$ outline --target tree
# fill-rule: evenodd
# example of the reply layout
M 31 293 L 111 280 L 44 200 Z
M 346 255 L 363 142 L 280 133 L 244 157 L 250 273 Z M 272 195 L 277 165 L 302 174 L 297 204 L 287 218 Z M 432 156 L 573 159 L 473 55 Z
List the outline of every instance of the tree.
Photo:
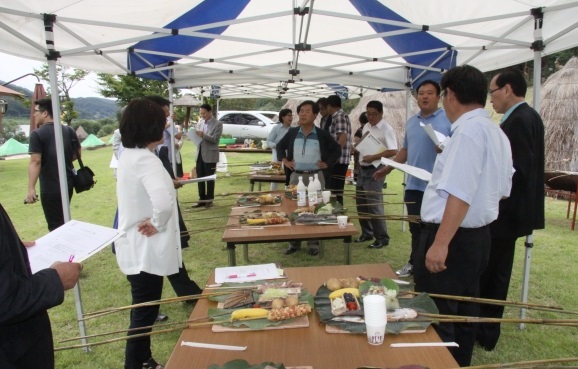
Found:
M 117 103 L 122 106 L 126 105 L 133 99 L 150 95 L 159 95 L 164 97 L 168 97 L 168 82 L 162 81 L 145 79 L 131 75 L 114 75 L 99 73 L 97 81 L 101 87 L 98 92 L 104 97 L 117 99 Z M 175 98 L 179 95 L 177 91 Z
M 74 103 L 70 96 L 70 90 L 87 76 L 89 72 L 84 70 L 72 68 L 56 64 L 58 95 L 62 97 L 61 110 L 61 119 L 69 125 L 71 124 L 72 120 L 78 117 L 78 112 L 74 110 Z M 43 63 L 41 70 L 34 69 L 34 73 L 40 78 L 50 84 L 49 68 L 47 63 Z M 50 88 L 49 86 L 46 93 L 51 94 Z
M 0 143 L 3 143 L 7 141 L 11 138 L 13 138 L 17 141 L 21 143 L 28 143 L 28 139 L 25 134 L 20 127 L 19 122 L 14 120 L 8 119 L 3 122 L 2 126 L 2 130 L 0 133 Z

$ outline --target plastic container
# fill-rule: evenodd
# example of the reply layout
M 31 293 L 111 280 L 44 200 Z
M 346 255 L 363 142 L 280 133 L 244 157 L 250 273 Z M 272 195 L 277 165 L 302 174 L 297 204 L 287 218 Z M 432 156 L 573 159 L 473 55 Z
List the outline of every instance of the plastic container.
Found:
M 298 206 L 302 207 L 307 205 L 307 188 L 304 183 L 303 181 L 303 177 L 299 175 L 298 179 L 297 192 L 297 206 Z
M 310 175 L 307 188 L 308 206 L 313 206 L 317 205 L 318 201 L 318 195 L 317 188 L 314 182 L 314 177 Z

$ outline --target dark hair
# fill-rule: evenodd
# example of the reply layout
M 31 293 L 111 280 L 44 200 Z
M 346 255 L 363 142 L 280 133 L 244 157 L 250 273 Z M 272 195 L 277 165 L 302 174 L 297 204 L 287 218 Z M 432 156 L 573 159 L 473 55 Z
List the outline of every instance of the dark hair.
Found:
M 331 95 L 327 97 L 327 105 L 329 105 L 335 108 L 341 108 L 341 99 L 339 96 L 335 95 Z
M 431 80 L 426 80 L 422 82 L 421 82 L 417 88 L 416 91 L 418 93 L 422 86 L 427 85 L 431 85 L 435 87 L 438 96 L 440 95 L 441 91 L 440 85 L 435 81 Z
M 210 104 L 205 103 L 200 106 L 200 109 L 204 109 L 209 112 L 212 111 L 212 108 Z
M 157 95 L 151 95 L 149 96 L 145 96 L 145 98 L 146 98 L 153 101 L 162 107 L 166 106 L 170 107 L 170 101 L 161 96 Z
M 359 119 L 360 124 L 363 125 L 369 122 L 368 121 L 368 120 L 366 112 L 365 111 L 360 114 Z
M 166 121 L 165 113 L 160 105 L 147 98 L 139 98 L 131 101 L 126 108 L 121 118 L 120 127 L 121 139 L 122 143 L 125 148 L 144 148 L 150 143 L 158 141 L 162 139 Z
M 44 99 L 40 99 L 35 101 L 34 104 L 38 106 L 40 111 L 46 111 L 50 117 L 54 117 L 53 116 L 52 102 L 51 99 L 46 98 Z
M 287 109 L 282 109 L 280 110 L 278 115 L 279 117 L 279 121 L 282 122 L 282 118 L 283 118 L 288 115 L 293 113 L 292 112 L 291 109 L 289 109 L 285 108 Z
M 374 100 L 367 102 L 366 108 L 372 108 L 376 109 L 379 113 L 383 113 L 383 105 L 380 101 Z
M 309 105 L 312 106 L 312 112 L 317 115 L 319 112 L 319 107 L 314 101 L 310 100 L 307 100 L 300 103 L 297 108 L 297 113 L 299 113 L 301 109 L 301 107 L 305 105 Z
M 319 98 L 316 103 L 319 107 L 320 106 L 326 107 L 327 105 L 327 98 L 323 97 L 321 98 Z
M 527 84 L 525 79 L 522 73 L 517 69 L 513 68 L 509 68 L 502 71 L 497 75 L 496 82 L 497 87 L 501 88 L 508 84 L 510 85 L 515 96 L 520 97 L 525 97 L 527 90 Z
M 443 75 L 440 83 L 441 89 L 445 92 L 449 88 L 454 92 L 459 103 L 464 105 L 473 104 L 477 104 L 485 106 L 488 93 L 488 83 L 486 78 L 482 72 L 476 68 L 469 65 L 464 65 L 450 69 Z

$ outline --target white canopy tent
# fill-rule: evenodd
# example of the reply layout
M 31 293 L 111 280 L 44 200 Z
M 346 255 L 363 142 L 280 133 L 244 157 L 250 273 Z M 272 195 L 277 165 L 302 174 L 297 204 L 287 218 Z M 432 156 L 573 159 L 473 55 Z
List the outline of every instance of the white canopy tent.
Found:
M 426 78 L 439 79 L 441 73 L 454 65 L 471 64 L 484 72 L 535 59 L 534 80 L 540 81 L 540 56 L 578 46 L 578 0 L 494 0 L 474 1 L 450 0 L 425 2 L 416 0 L 174 0 L 169 3 L 144 0 L 53 0 L 0 0 L 0 52 L 37 60 L 48 61 L 52 91 L 57 91 L 55 62 L 91 71 L 115 74 L 132 74 L 166 81 L 179 88 L 197 88 L 205 94 L 222 97 L 263 97 L 306 98 L 329 95 L 336 87 L 351 98 L 386 89 L 408 89 Z M 55 125 L 60 125 L 58 96 L 53 94 Z M 66 183 L 61 149 L 58 153 L 61 183 Z M 539 110 L 539 83 L 535 83 L 534 108 Z M 56 143 L 62 148 L 61 130 L 55 129 Z M 80 292 L 77 287 L 77 313 L 81 319 Z M 69 209 L 67 196 L 62 196 L 65 209 Z M 65 219 L 71 219 L 68 210 Z

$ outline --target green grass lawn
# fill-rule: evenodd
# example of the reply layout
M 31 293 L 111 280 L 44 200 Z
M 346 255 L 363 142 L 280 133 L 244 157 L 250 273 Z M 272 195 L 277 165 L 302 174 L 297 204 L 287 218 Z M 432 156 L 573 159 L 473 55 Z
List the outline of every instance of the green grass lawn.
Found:
M 547 220 L 546 229 L 535 233 L 530 286 L 530 301 L 539 304 L 559 305 L 569 310 L 578 311 L 577 294 L 578 269 L 574 266 L 578 256 L 577 232 L 570 231 L 570 221 L 566 219 L 566 202 L 547 198 L 546 202 Z M 198 198 L 196 185 L 187 185 L 178 191 L 181 207 L 189 229 L 194 234 L 189 248 L 183 251 L 183 257 L 189 273 L 200 285 L 204 284 L 213 268 L 227 265 L 227 252 L 221 238 L 223 229 L 213 229 L 225 224 L 233 197 L 217 196 L 213 209 L 194 210 L 189 207 Z M 476 347 L 473 365 L 576 356 L 578 344 L 578 329 L 571 327 L 528 325 L 521 331 L 517 325 L 507 323 L 503 330 L 502 337 L 495 351 L 488 353 Z M 115 258 L 108 248 L 86 261 L 80 282 L 84 312 L 90 312 L 106 308 L 128 305 L 130 301 L 129 284 L 117 266 Z M 109 166 L 112 150 L 108 147 L 83 152 L 83 162 L 94 170 L 98 182 L 92 190 L 74 196 L 71 205 L 72 218 L 110 227 L 116 206 L 115 181 Z M 23 240 L 33 240 L 45 234 L 47 230 L 40 204 L 23 205 L 27 184 L 27 159 L 0 161 L 0 200 L 12 219 Z M 278 262 L 285 267 L 300 266 L 337 265 L 343 263 L 342 241 L 327 241 L 324 258 L 312 257 L 303 252 L 287 256 L 282 253 L 287 245 L 282 242 L 249 246 L 250 263 Z M 79 349 L 56 352 L 56 368 L 95 369 L 121 368 L 124 361 L 124 342 L 95 346 L 89 353 Z M 409 253 L 409 231 L 402 232 L 402 222 L 387 222 L 391 238 L 390 246 L 379 250 L 369 250 L 363 245 L 352 245 L 352 262 L 357 264 L 387 262 L 395 269 L 406 263 Z M 216 185 L 216 193 L 246 191 L 250 185 L 246 177 L 247 165 L 234 165 L 271 159 L 267 154 L 239 154 L 231 153 L 227 155 L 230 166 L 230 177 L 220 173 Z M 50 310 L 56 346 L 64 346 L 79 342 L 61 344 L 60 340 L 77 336 L 79 332 L 76 317 L 74 293 L 68 292 L 63 304 Z M 88 335 L 124 329 L 128 326 L 128 311 L 86 321 Z M 388 214 L 402 214 L 402 174 L 396 171 L 389 176 L 385 200 L 394 204 L 385 207 Z M 174 332 L 153 337 L 153 353 L 158 362 L 166 362 L 179 337 L 179 332 Z M 519 239 L 509 299 L 520 300 L 524 257 L 523 239 Z M 170 317 L 169 322 L 186 321 L 193 307 L 179 303 L 161 306 L 161 311 Z M 186 141 L 182 153 L 186 171 L 193 166 L 193 145 Z M 530 311 L 528 316 L 534 318 L 578 318 L 577 316 Z M 163 297 L 176 296 L 170 285 L 166 281 Z M 354 213 L 354 199 L 350 196 L 345 198 L 345 205 Z M 517 317 L 519 313 L 516 309 L 506 308 L 506 317 Z M 244 262 L 239 249 L 237 259 L 239 265 Z M 348 185 L 347 189 L 353 190 L 354 186 Z

